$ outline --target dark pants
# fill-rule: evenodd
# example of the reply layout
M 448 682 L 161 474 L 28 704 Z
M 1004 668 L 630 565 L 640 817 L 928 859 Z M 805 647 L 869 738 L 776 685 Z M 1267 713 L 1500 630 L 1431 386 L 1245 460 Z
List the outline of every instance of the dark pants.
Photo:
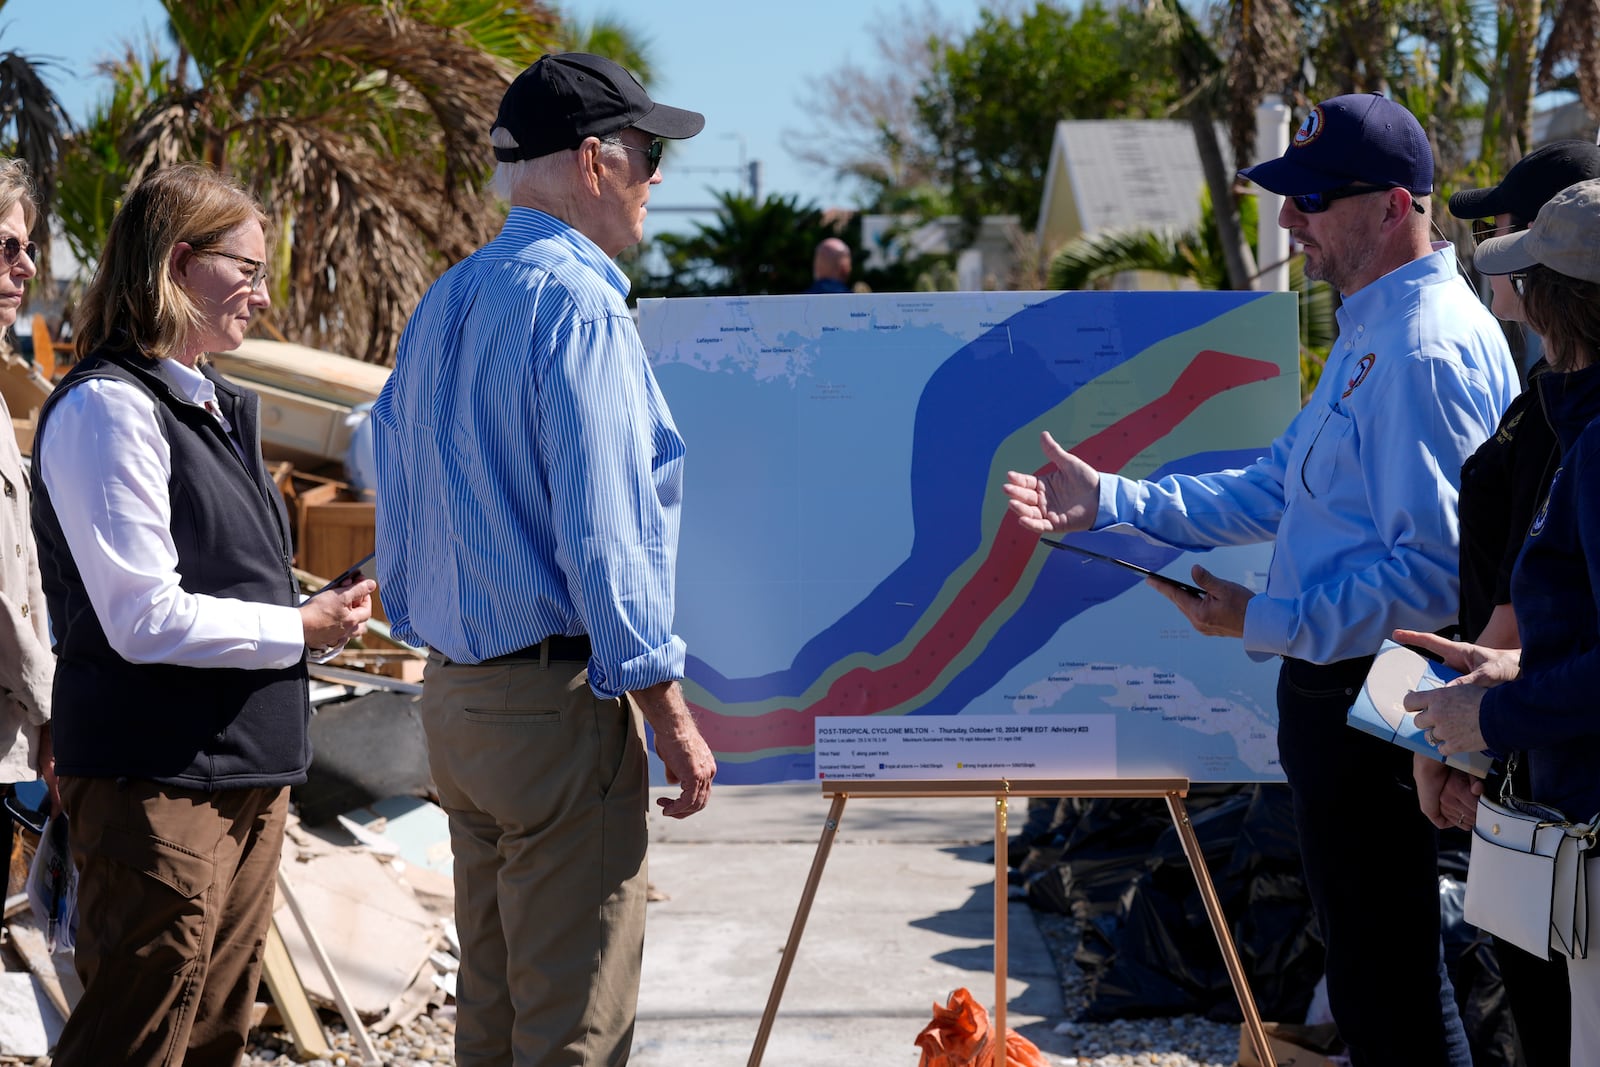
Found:
M 1500 967 L 1516 1030 L 1524 1067 L 1569 1067 L 1571 1002 L 1565 959 L 1541 959 L 1508 942 L 1494 937 L 1494 951 Z
M 1514 1021 L 1521 1055 L 1518 1067 L 1570 1067 L 1571 1000 L 1566 962 L 1563 958 L 1542 959 L 1511 943 L 1495 937 L 1493 943 Z M 1528 760 L 1514 761 L 1513 791 L 1516 796 L 1529 798 L 1532 794 Z M 1490 796 L 1505 784 L 1497 777 L 1485 784 Z
M 53 1058 L 56 1067 L 233 1067 L 242 1056 L 261 969 L 264 943 L 271 916 L 287 810 L 288 788 L 239 789 L 204 793 L 139 780 L 62 777 L 59 789 L 71 820 L 72 854 L 79 869 L 78 926 L 75 965 L 86 991 L 64 1028 Z
M 1412 785 L 1410 751 L 1346 726 L 1346 713 L 1370 666 L 1371 657 L 1325 665 L 1285 659 L 1278 682 L 1279 755 L 1292 791 L 1303 865 L 1326 951 L 1326 974 L 1330 1005 L 1354 1067 L 1471 1067 L 1470 1053 L 1442 956 L 1436 829 L 1421 815 Z

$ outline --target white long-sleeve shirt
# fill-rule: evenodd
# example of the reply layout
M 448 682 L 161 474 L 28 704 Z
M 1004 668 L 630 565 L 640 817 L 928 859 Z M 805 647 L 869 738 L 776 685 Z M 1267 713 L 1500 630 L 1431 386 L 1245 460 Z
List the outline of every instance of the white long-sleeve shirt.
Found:
M 117 380 L 93 379 L 74 386 L 58 400 L 38 447 L 41 475 L 93 607 L 111 647 L 128 662 L 223 668 L 263 669 L 288 667 L 305 654 L 304 628 L 297 608 L 190 593 L 182 588 L 172 534 L 169 489 L 172 451 L 160 429 L 154 401 L 140 390 Z M 161 361 L 158 370 L 181 398 L 212 411 L 225 430 L 232 430 L 216 410 L 214 385 L 201 372 L 170 359 Z

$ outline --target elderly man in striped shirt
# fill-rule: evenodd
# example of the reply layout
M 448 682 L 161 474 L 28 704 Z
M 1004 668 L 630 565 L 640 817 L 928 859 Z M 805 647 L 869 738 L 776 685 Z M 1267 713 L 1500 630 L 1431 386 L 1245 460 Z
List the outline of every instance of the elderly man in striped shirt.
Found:
M 502 233 L 433 284 L 407 325 L 391 377 L 373 410 L 377 467 L 378 571 L 394 633 L 430 648 L 421 707 L 435 783 L 450 819 L 463 962 L 458 985 L 457 1062 L 465 1067 L 625 1064 L 632 1044 L 645 918 L 647 773 L 641 713 L 678 796 L 660 799 L 664 815 L 685 818 L 706 805 L 716 767 L 681 692 L 685 645 L 671 630 L 684 449 L 624 302 L 629 282 L 610 258 L 638 241 L 664 138 L 689 138 L 703 129 L 703 115 L 656 104 L 623 68 L 598 56 L 570 53 L 543 56 L 510 85 L 493 126 L 496 190 L 512 205 Z

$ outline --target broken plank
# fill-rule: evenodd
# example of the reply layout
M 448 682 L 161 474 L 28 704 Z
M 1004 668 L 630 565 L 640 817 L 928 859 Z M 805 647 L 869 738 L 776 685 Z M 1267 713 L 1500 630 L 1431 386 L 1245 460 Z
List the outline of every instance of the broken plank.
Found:
M 331 1051 L 317 1013 L 307 995 L 274 920 L 269 926 L 263 959 L 263 976 L 277 1009 L 294 1041 L 298 1058 L 308 1060 L 328 1057 Z

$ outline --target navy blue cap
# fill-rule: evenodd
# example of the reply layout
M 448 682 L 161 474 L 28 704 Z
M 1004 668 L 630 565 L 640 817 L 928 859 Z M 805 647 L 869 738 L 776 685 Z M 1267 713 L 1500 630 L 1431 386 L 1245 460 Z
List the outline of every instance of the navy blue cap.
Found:
M 526 160 L 578 147 L 587 137 L 605 137 L 631 127 L 658 137 L 677 139 L 693 137 L 703 129 L 704 117 L 699 113 L 654 103 L 634 76 L 612 60 L 586 53 L 546 54 L 519 75 L 503 96 L 493 128 L 505 128 L 516 140 L 517 148 L 494 148 L 498 161 Z
M 1338 96 L 1317 104 L 1300 125 L 1283 156 L 1240 170 L 1239 174 L 1275 194 L 1290 196 L 1327 191 L 1353 184 L 1404 188 L 1416 195 L 1429 195 L 1433 189 L 1434 161 L 1427 137 L 1414 116 L 1405 107 L 1377 93 Z

